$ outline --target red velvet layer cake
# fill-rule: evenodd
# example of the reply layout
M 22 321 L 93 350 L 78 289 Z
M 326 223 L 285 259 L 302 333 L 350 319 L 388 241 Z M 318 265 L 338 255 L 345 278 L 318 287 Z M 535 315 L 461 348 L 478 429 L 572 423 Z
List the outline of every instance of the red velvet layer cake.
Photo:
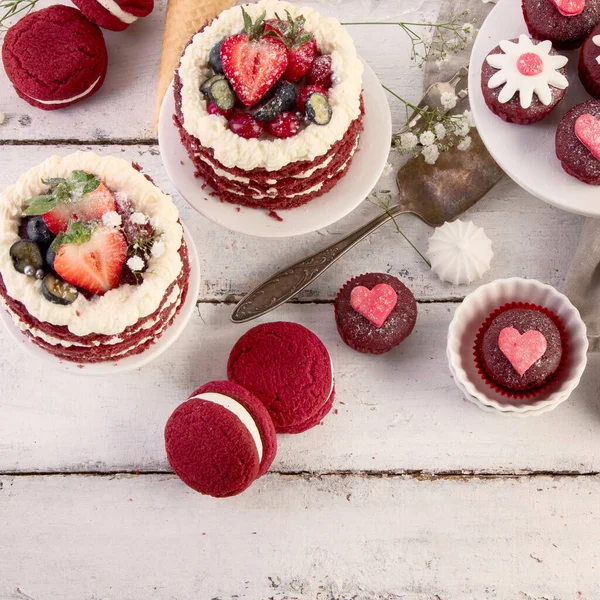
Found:
M 163 193 L 131 163 L 111 157 L 102 158 L 92 153 L 78 152 L 63 158 L 53 157 L 31 170 L 0 196 L 0 300 L 15 324 L 31 341 L 59 358 L 80 363 L 111 361 L 141 353 L 157 340 L 172 323 L 186 299 L 190 268 L 187 249 L 177 211 L 170 198 Z
M 186 49 L 175 77 L 176 124 L 199 177 L 216 192 L 222 201 L 271 210 L 299 206 L 327 192 L 345 175 L 358 148 L 364 113 L 362 98 L 362 66 L 350 37 L 337 20 L 323 18 L 312 10 L 277 0 L 262 0 L 256 4 L 231 8 L 195 35 Z

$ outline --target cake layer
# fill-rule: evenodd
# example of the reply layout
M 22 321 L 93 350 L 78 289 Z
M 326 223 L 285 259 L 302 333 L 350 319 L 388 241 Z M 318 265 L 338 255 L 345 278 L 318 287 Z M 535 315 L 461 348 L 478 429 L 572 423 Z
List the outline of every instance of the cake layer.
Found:
M 346 172 L 358 147 L 359 137 L 363 127 L 364 106 L 361 98 L 359 116 L 351 124 L 343 138 L 334 144 L 327 153 L 311 161 L 302 161 L 290 164 L 275 172 L 260 168 L 249 171 L 225 166 L 218 161 L 213 150 L 202 146 L 199 140 L 189 134 L 183 126 L 183 119 L 181 111 L 181 83 L 176 76 L 175 87 L 176 113 L 174 119 L 179 130 L 182 141 L 196 170 L 195 175 L 200 178 L 215 191 L 221 200 L 242 205 L 273 210 L 292 208 L 303 204 L 329 191 Z
M 169 288 L 157 310 L 116 336 L 92 335 L 78 337 L 69 332 L 68 328 L 41 322 L 27 312 L 21 303 L 7 296 L 3 281 L 0 276 L 0 296 L 5 307 L 11 316 L 16 326 L 36 344 L 51 354 L 65 360 L 81 363 L 98 362 L 112 360 L 141 353 L 157 340 L 160 336 L 171 324 L 179 312 L 187 296 L 190 268 L 187 247 L 183 242 L 179 252 L 183 266 L 181 273 Z
M 274 172 L 297 162 L 311 162 L 325 155 L 346 133 L 351 123 L 359 117 L 363 67 L 351 37 L 337 19 L 323 17 L 312 9 L 279 0 L 262 0 L 255 4 L 244 4 L 245 9 L 252 19 L 256 19 L 265 11 L 267 19 L 275 18 L 276 13 L 284 17 L 288 10 L 292 17 L 305 17 L 304 29 L 313 35 L 319 52 L 331 56 L 333 75 L 337 83 L 328 91 L 328 98 L 333 111 L 331 121 L 323 126 L 308 126 L 291 139 L 245 139 L 230 131 L 224 119 L 217 119 L 208 113 L 206 99 L 200 90 L 200 84 L 213 74 L 208 65 L 210 50 L 225 37 L 238 33 L 244 26 L 242 11 L 238 6 L 223 12 L 211 23 L 193 36 L 183 55 L 177 74 L 180 84 L 182 124 L 188 134 L 197 139 L 204 147 L 211 148 L 220 164 L 249 171 L 260 168 Z

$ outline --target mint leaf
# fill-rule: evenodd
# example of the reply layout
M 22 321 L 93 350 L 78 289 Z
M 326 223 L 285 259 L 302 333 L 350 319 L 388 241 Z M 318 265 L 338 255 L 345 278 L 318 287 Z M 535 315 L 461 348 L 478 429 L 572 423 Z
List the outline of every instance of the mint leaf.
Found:
M 27 201 L 28 206 L 23 212 L 23 216 L 33 216 L 42 215 L 54 209 L 57 204 L 57 199 L 52 195 L 39 195 L 41 196 L 34 197 Z
M 97 226 L 97 222 L 82 222 L 71 220 L 65 233 L 62 242 L 64 244 L 68 243 L 78 245 L 82 244 L 88 241 Z
M 77 170 L 72 172 L 65 182 L 69 189 L 71 200 L 74 201 L 80 198 L 86 194 L 93 191 L 99 187 L 100 181 L 93 175 L 80 170 Z

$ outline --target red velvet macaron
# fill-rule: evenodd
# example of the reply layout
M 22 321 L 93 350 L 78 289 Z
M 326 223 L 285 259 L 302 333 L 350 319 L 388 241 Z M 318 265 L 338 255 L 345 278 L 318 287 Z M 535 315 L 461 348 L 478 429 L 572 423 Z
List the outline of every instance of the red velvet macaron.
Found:
M 190 397 L 173 412 L 165 427 L 165 441 L 168 460 L 175 473 L 190 487 L 200 493 L 216 497 L 226 497 L 236 495 L 244 491 L 258 478 L 265 474 L 274 460 L 277 448 L 275 429 L 269 414 L 261 402 L 250 392 L 238 385 L 227 381 L 215 381 L 204 385 L 192 393 Z
M 228 376 L 230 380 L 246 388 L 259 398 L 270 413 L 278 433 L 301 433 L 317 425 L 330 410 L 334 400 L 334 383 L 331 359 L 325 346 L 315 334 L 299 324 L 288 322 L 273 322 L 254 327 L 241 337 L 231 351 L 228 363 Z
M 100 27 L 113 31 L 123 31 L 139 18 L 143 18 L 151 13 L 154 7 L 154 0 L 72 0 L 75 5 L 79 8 L 88 19 Z
M 54 5 L 25 16 L 9 29 L 4 39 L 2 50 L 2 58 L 5 70 L 18 95 L 30 104 L 44 110 L 53 110 L 66 107 L 92 95 L 102 86 L 106 74 L 108 59 L 106 47 L 101 30 L 95 25 L 89 22 L 78 9 L 61 5 Z

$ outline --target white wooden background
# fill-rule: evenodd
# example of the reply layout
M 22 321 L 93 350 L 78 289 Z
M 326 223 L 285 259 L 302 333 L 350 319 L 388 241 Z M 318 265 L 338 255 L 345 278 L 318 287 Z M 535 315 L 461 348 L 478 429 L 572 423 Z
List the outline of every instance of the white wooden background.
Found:
M 280 436 L 280 451 L 270 473 L 242 496 L 216 501 L 191 492 L 168 470 L 161 432 L 171 411 L 201 382 L 224 377 L 228 350 L 247 327 L 228 323 L 233 301 L 274 270 L 345 234 L 378 211 L 368 203 L 326 230 L 292 240 L 264 240 L 231 233 L 208 222 L 179 199 L 164 172 L 152 128 L 155 81 L 165 3 L 159 0 L 154 14 L 120 34 L 106 33 L 111 65 L 104 88 L 92 99 L 68 110 L 44 113 L 19 100 L 0 73 L 0 111 L 8 117 L 0 129 L 0 189 L 49 155 L 87 148 L 136 160 L 175 199 L 200 251 L 203 283 L 196 315 L 178 342 L 159 360 L 138 372 L 100 380 L 55 373 L 26 355 L 0 330 L 0 600 L 213 600 L 598 600 L 600 592 L 600 356 L 592 356 L 581 386 L 566 404 L 544 417 L 518 420 L 486 414 L 462 399 L 448 372 L 445 357 L 445 333 L 457 304 L 472 288 L 441 284 L 390 225 L 347 256 L 292 303 L 267 318 L 296 320 L 316 331 L 331 351 L 337 375 L 336 407 L 320 427 L 299 436 Z M 541 203 L 506 178 L 468 215 L 492 237 L 496 258 L 485 281 L 508 276 L 530 276 L 561 287 L 583 220 Z M 381 357 L 364 356 L 345 347 L 336 333 L 331 302 L 340 286 L 351 276 L 368 271 L 386 271 L 401 277 L 420 300 L 417 330 L 399 349 Z M 412 101 L 420 98 L 422 74 L 407 58 L 408 45 L 395 28 L 351 28 L 358 50 L 385 83 Z M 439 0 L 316 0 L 308 3 L 343 20 L 384 19 L 435 19 Z M 424 251 L 431 229 L 410 216 L 400 222 L 407 235 Z M 395 126 L 401 125 L 403 111 L 391 100 Z M 382 179 L 378 189 L 394 189 L 391 177 Z

